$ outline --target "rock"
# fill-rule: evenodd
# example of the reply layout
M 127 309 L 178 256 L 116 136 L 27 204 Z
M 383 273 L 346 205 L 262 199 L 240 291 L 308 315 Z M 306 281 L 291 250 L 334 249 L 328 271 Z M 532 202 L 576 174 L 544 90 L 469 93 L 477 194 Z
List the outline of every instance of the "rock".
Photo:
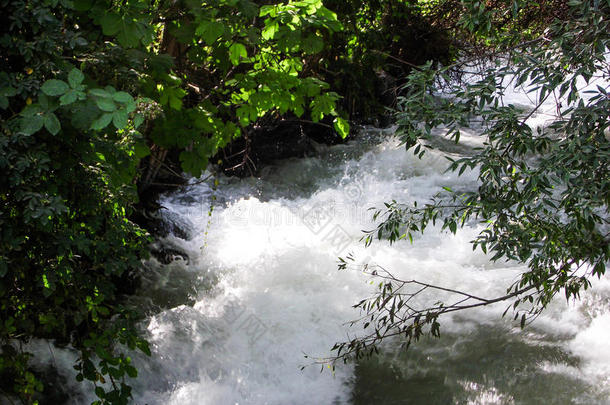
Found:
M 334 131 L 330 122 L 315 123 L 296 119 L 287 119 L 271 125 L 255 128 L 245 137 L 239 138 L 221 152 L 212 161 L 219 160 L 223 161 L 221 167 L 225 174 L 241 177 L 256 175 L 262 167 L 275 161 L 286 158 L 312 156 L 316 154 L 315 143 L 336 144 L 343 141 Z

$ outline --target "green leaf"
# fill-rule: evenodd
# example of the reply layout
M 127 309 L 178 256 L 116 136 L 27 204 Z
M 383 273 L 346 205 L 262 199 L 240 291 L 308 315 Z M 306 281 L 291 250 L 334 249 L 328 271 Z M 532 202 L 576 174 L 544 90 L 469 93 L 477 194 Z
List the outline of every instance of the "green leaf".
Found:
M 168 98 L 168 102 L 171 108 L 176 110 L 180 110 L 181 109 L 183 104 L 181 99 L 187 94 L 184 90 L 177 88 L 169 88 L 171 89 L 167 89 Z
M 112 36 L 118 33 L 121 28 L 121 24 L 122 20 L 120 16 L 116 14 L 112 13 L 107 13 L 100 19 L 100 24 L 102 27 L 102 31 L 104 35 Z
M 120 109 L 115 112 L 114 112 L 112 121 L 113 121 L 114 126 L 118 129 L 122 129 L 126 127 L 128 122 L 128 114 L 126 110 L 124 109 Z
M 76 88 L 78 86 L 83 82 L 84 78 L 84 75 L 79 69 L 73 68 L 68 75 L 68 81 L 70 85 L 72 88 Z
M 263 39 L 268 40 L 273 39 L 278 31 L 279 30 L 279 26 L 277 22 L 275 21 L 274 20 L 272 24 L 266 25 L 261 34 Z
M 53 135 L 57 135 L 61 129 L 61 125 L 59 120 L 55 114 L 53 113 L 47 113 L 44 117 L 44 125 L 47 130 Z
M 116 37 L 119 43 L 123 46 L 127 48 L 134 48 L 138 46 L 140 42 L 143 37 L 142 32 L 138 28 L 138 23 L 134 21 L 122 20 L 121 30 L 119 32 Z
M 8 98 L 4 96 L 0 96 L 0 107 L 1 109 L 5 109 L 8 108 L 9 104 L 9 102 Z
M 113 119 L 113 114 L 111 113 L 105 113 L 92 123 L 91 128 L 91 129 L 96 130 L 101 130 L 108 126 Z
M 301 44 L 301 48 L 305 53 L 312 54 L 318 53 L 322 51 L 324 47 L 324 43 L 323 39 L 315 35 L 310 35 L 303 40 Z
M 268 15 L 271 17 L 276 17 L 277 15 L 278 6 L 276 5 L 265 5 L 260 8 L 259 16 L 262 17 Z
M 52 79 L 47 81 L 42 85 L 41 89 L 46 95 L 51 96 L 58 96 L 62 95 L 69 90 L 68 84 L 60 80 Z
M 212 45 L 219 37 L 221 37 L 225 30 L 225 27 L 223 23 L 216 21 L 202 21 L 197 28 L 195 34 L 201 36 L 208 45 Z
M 125 92 L 121 91 L 120 91 L 113 94 L 112 97 L 115 101 L 124 104 L 131 103 L 135 102 L 134 101 L 133 97 L 129 94 Z
M 48 111 L 50 108 L 50 101 L 48 97 L 43 93 L 41 94 L 39 94 L 38 101 L 38 103 L 43 111 Z
M 31 135 L 37 132 L 42 128 L 44 124 L 44 118 L 40 115 L 34 115 L 30 117 L 26 117 L 22 118 L 21 123 L 21 131 L 27 135 Z
M 126 109 L 128 113 L 130 113 L 136 110 L 137 106 L 135 102 L 136 101 L 132 101 L 125 104 L 125 109 Z
M 113 13 L 107 13 L 101 18 L 100 22 L 104 35 L 112 36 L 116 36 L 116 38 L 121 45 L 127 48 L 137 47 L 148 33 L 145 26 L 140 22 L 131 18 Z
M 91 89 L 89 92 L 92 96 L 104 98 L 112 98 L 112 95 L 107 92 L 107 91 L 103 89 L 95 88 L 96 89 Z
M 134 120 L 134 128 L 138 128 L 144 121 L 144 116 L 141 114 L 139 113 L 135 115 Z
M 107 112 L 113 112 L 116 110 L 116 106 L 113 100 L 112 99 L 104 98 L 97 98 L 96 100 L 96 104 L 100 110 Z
M 334 110 L 335 106 L 336 95 L 333 93 L 325 93 L 317 96 L 311 101 L 310 105 L 312 109 L 311 113 L 313 122 L 317 122 L 324 118 L 324 115 L 331 113 Z
M 247 51 L 244 45 L 240 43 L 234 43 L 229 49 L 229 56 L 232 64 L 237 66 L 240 62 L 240 58 L 247 58 Z
M 341 137 L 341 138 L 345 139 L 349 133 L 350 127 L 348 122 L 342 118 L 338 117 L 334 119 L 333 126 L 334 128 Z
M 10 86 L 6 87 L 0 88 L 0 96 L 11 97 L 12 97 L 18 94 L 18 90 L 13 87 Z
M 20 115 L 24 116 L 25 117 L 32 117 L 42 112 L 43 112 L 43 110 L 39 104 L 32 104 L 28 106 L 27 106 L 21 111 Z
M 73 4 L 75 10 L 78 11 L 88 11 L 93 5 L 93 1 L 91 0 L 74 0 L 72 4 Z
M 136 157 L 138 158 L 142 158 L 147 156 L 150 155 L 150 148 L 143 142 L 138 141 L 134 145 L 134 152 Z
M 148 356 L 151 356 L 151 353 L 148 341 L 144 340 L 139 340 L 136 344 L 136 345 L 138 348 L 139 349 Z
M 132 366 L 128 365 L 126 365 L 125 368 L 125 370 L 128 376 L 132 378 L 136 378 L 138 374 L 136 368 Z
M 67 105 L 74 103 L 77 99 L 78 95 L 77 91 L 73 90 L 70 90 L 59 98 L 61 107 L 62 106 Z
M 100 399 L 104 399 L 106 395 L 105 391 L 104 391 L 103 387 L 99 386 L 98 385 L 95 389 L 95 393 Z

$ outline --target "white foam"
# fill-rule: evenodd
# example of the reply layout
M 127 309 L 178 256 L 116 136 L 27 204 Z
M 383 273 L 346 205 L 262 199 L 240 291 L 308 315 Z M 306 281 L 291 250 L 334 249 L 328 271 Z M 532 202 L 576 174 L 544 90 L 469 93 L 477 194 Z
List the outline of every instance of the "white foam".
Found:
M 135 389 L 136 400 L 152 404 L 302 404 L 349 403 L 353 386 L 354 365 L 339 367 L 334 377 L 328 372 L 320 374 L 316 366 L 300 371 L 300 366 L 309 363 L 302 355 L 328 356 L 331 345 L 346 338 L 349 328 L 342 324 L 358 316 L 351 305 L 374 292 L 368 277 L 356 272 L 336 270 L 336 257 L 351 252 L 357 257 L 381 264 L 400 277 L 418 279 L 491 297 L 502 294 L 524 268 L 508 263 L 490 264 L 488 258 L 479 251 L 473 253 L 469 243 L 480 230 L 479 226 L 467 227 L 453 236 L 432 227 L 412 245 L 404 240 L 391 246 L 380 241 L 366 250 L 359 240 L 362 230 L 374 227 L 367 208 L 391 200 L 406 201 L 421 200 L 437 192 L 444 186 L 470 186 L 477 173 L 467 173 L 461 177 L 443 173 L 448 164 L 440 153 L 429 153 L 421 161 L 390 139 L 361 152 L 356 144 L 327 149 L 329 159 L 336 155 L 352 157 L 329 165 L 321 158 L 292 160 L 269 171 L 272 184 L 250 179 L 239 182 L 223 178 L 206 247 L 202 250 L 211 190 L 204 184 L 192 186 L 190 203 L 171 196 L 161 202 L 168 210 L 186 216 L 193 224 L 195 236 L 190 242 L 170 237 L 172 243 L 188 253 L 191 262 L 182 264 L 189 271 L 215 273 L 219 281 L 211 291 L 201 291 L 193 307 L 183 306 L 167 310 L 151 318 L 148 327 L 155 354 L 143 371 Z M 608 349 L 602 334 L 610 319 L 606 314 L 588 324 L 580 309 L 559 304 L 559 308 L 542 316 L 535 340 L 545 343 L 547 334 L 574 337 L 566 343 L 572 353 L 584 360 L 586 368 L 605 370 L 610 358 L 590 354 L 593 347 L 597 351 Z M 512 323 L 500 318 L 503 306 L 466 313 L 459 319 L 447 319 L 443 326 L 447 332 L 467 335 L 480 324 L 499 325 L 510 330 Z M 488 387 L 473 397 L 472 403 L 496 403 L 513 397 Z M 324 229 L 314 229 L 305 222 L 312 211 L 319 208 L 332 213 Z M 333 245 L 327 234 L 337 225 L 348 243 L 340 249 Z

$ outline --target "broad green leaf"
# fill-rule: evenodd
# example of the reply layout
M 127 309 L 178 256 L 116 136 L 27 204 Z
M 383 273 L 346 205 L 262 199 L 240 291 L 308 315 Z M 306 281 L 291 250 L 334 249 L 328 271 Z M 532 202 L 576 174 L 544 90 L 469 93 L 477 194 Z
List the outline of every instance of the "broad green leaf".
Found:
M 58 96 L 62 95 L 69 90 L 68 84 L 60 80 L 52 79 L 47 81 L 42 85 L 41 89 L 46 95 L 51 96 Z
M 5 109 L 8 108 L 9 104 L 9 101 L 7 97 L 5 96 L 0 96 L 0 107 L 1 109 Z
M 112 13 L 107 13 L 100 19 L 100 24 L 102 27 L 102 31 L 104 35 L 112 36 L 118 33 L 121 28 L 122 19 L 119 15 Z
M 122 129 L 126 127 L 128 122 L 128 114 L 126 110 L 124 109 L 120 109 L 116 111 L 115 111 L 113 115 L 113 122 L 114 126 L 118 129 Z
M 113 114 L 111 113 L 104 113 L 104 114 L 94 121 L 91 126 L 91 129 L 96 130 L 101 130 L 108 126 L 113 119 Z
M 305 111 L 303 105 L 301 104 L 299 104 L 295 106 L 294 105 L 292 109 L 296 116 L 300 118 L 301 117 L 302 117 Z
M 169 100 L 170 109 L 171 108 L 175 110 L 179 110 L 182 109 L 182 102 L 181 98 L 178 97 L 174 94 L 176 93 L 171 93 L 168 100 Z
M 68 75 L 68 81 L 70 85 L 72 88 L 76 88 L 78 86 L 83 82 L 84 78 L 84 75 L 79 69 L 73 68 Z
M 138 374 L 137 370 L 135 367 L 128 365 L 126 367 L 125 365 L 125 370 L 128 376 L 132 378 L 136 378 Z
M 335 106 L 336 95 L 333 93 L 325 93 L 317 96 L 311 101 L 312 115 L 312 121 L 317 122 L 324 118 L 324 116 L 330 113 L 334 110 Z
M 322 25 L 332 31 L 337 32 L 341 31 L 344 28 L 340 21 L 337 20 L 337 14 L 331 11 L 325 7 L 320 7 L 316 12 L 315 16 L 324 19 Z
M 92 96 L 106 98 L 110 98 L 113 96 L 106 91 L 102 89 L 97 88 L 95 89 L 91 89 L 89 92 Z
M 37 132 L 42 128 L 44 124 L 44 118 L 40 115 L 34 115 L 34 116 L 22 118 L 21 123 L 21 131 L 27 135 L 31 135 Z
M 265 40 L 269 40 L 274 38 L 279 29 L 279 24 L 275 21 L 272 22 L 267 25 L 265 25 L 265 27 L 262 31 L 262 36 Z
M 144 116 L 141 114 L 139 113 L 135 115 L 134 120 L 134 128 L 138 128 L 144 121 Z
M 240 62 L 240 60 L 243 56 L 243 58 L 247 58 L 247 51 L 244 45 L 240 43 L 234 43 L 229 49 L 229 55 L 231 62 L 234 65 L 238 65 Z
M 48 97 L 43 93 L 41 93 L 38 98 L 38 103 L 43 111 L 48 111 L 50 108 L 50 101 Z
M 68 105 L 74 103 L 77 99 L 78 94 L 76 90 L 71 90 L 66 93 L 60 97 L 60 104 L 61 106 Z
M 32 104 L 27 106 L 22 110 L 20 114 L 25 117 L 31 117 L 43 112 L 43 110 L 39 104 Z
M 112 97 L 115 101 L 124 104 L 131 103 L 135 102 L 134 101 L 133 97 L 129 94 L 125 92 L 121 91 L 120 91 L 113 94 Z
M 96 104 L 100 110 L 107 112 L 112 112 L 116 110 L 116 106 L 113 100 L 106 98 L 98 98 L 95 100 Z
M 324 47 L 323 39 L 315 35 L 310 35 L 303 40 L 301 44 L 301 48 L 305 53 L 312 54 L 318 53 L 322 51 Z
M 250 113 L 251 107 L 248 105 L 243 105 L 236 110 L 236 114 L 239 120 L 240 120 L 240 124 L 245 127 L 249 125 L 250 121 Z
M 338 117 L 334 119 L 333 126 L 334 128 L 341 137 L 341 138 L 345 139 L 349 133 L 350 127 L 348 122 L 342 118 Z
M 223 23 L 216 21 L 202 21 L 196 30 L 196 35 L 201 36 L 208 45 L 212 45 L 225 31 L 225 27 Z
M 57 135 L 61 129 L 61 125 L 59 120 L 55 114 L 53 113 L 48 113 L 44 115 L 44 125 L 47 130 L 53 135 Z
M 125 104 L 125 109 L 126 109 L 128 113 L 130 113 L 136 110 L 137 106 L 134 100 L 131 101 Z
M 138 158 L 142 158 L 147 156 L 150 155 L 150 148 L 143 142 L 137 141 L 134 145 L 134 152 L 136 157 Z
M 262 17 L 268 15 L 273 18 L 277 16 L 277 14 L 278 6 L 274 5 L 265 5 L 260 8 L 259 16 Z
M 116 38 L 121 45 L 127 48 L 137 47 L 148 33 L 144 24 L 127 16 L 123 16 L 113 13 L 107 13 L 100 21 L 104 35 L 112 36 L 116 36 Z
M 238 4 L 239 4 L 239 8 L 240 12 L 247 20 L 251 20 L 259 14 L 259 7 L 254 1 L 250 0 L 240 0 L 242 1 L 235 0 L 231 0 Z
M 131 21 L 123 19 L 121 24 L 121 28 L 119 32 L 116 37 L 119 43 L 124 47 L 129 48 L 133 48 L 137 47 L 140 43 L 141 39 L 143 38 L 142 31 L 138 29 L 138 23 L 134 21 Z

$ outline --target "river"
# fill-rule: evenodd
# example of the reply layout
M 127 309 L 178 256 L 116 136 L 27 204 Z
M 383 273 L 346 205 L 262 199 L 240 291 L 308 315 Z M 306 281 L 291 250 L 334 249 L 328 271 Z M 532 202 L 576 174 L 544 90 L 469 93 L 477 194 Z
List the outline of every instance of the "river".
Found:
M 376 291 L 370 277 L 356 270 L 337 270 L 337 257 L 351 254 L 358 263 L 374 263 L 390 270 L 398 277 L 415 279 L 488 297 L 501 296 L 526 268 L 513 262 L 492 262 L 479 250 L 473 252 L 469 243 L 483 227 L 472 222 L 453 235 L 431 226 L 424 235 L 391 245 L 380 240 L 365 249 L 361 231 L 374 227 L 369 207 L 382 207 L 385 201 L 424 201 L 445 186 L 465 189 L 475 187 L 476 173 L 468 171 L 461 176 L 446 172 L 445 154 L 460 156 L 481 141 L 476 134 L 464 132 L 460 146 L 439 142 L 440 150 L 429 152 L 420 160 L 404 149 L 393 135 L 394 129 L 367 128 L 346 145 L 319 146 L 316 156 L 281 161 L 262 169 L 260 177 L 241 179 L 220 176 L 216 192 L 209 181 L 193 183 L 184 190 L 161 197 L 161 215 L 186 231 L 186 239 L 171 234 L 158 243 L 179 252 L 168 266 L 149 259 L 139 305 L 151 312 L 142 326 L 151 342 L 153 357 L 134 355 L 140 376 L 134 381 L 134 403 L 151 405 L 266 404 L 610 404 L 610 278 L 594 279 L 593 288 L 584 293 L 580 301 L 567 303 L 558 297 L 535 322 L 522 331 L 509 314 L 503 319 L 504 303 L 441 319 L 441 339 L 424 339 L 405 352 L 392 342 L 374 359 L 338 365 L 334 372 L 312 364 L 312 358 L 329 356 L 333 344 L 362 330 L 345 324 L 359 315 L 352 305 Z M 73 386 L 73 403 L 87 402 L 81 388 L 68 374 L 66 383 Z M 53 362 L 66 362 L 64 369 L 70 369 L 72 354 L 55 348 Z

